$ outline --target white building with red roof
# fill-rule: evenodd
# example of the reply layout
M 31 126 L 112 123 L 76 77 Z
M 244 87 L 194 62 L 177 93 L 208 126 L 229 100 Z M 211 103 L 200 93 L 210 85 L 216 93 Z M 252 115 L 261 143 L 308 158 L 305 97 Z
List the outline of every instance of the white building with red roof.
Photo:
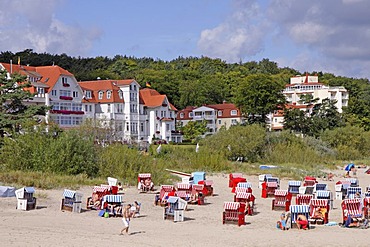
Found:
M 283 91 L 287 101 L 287 108 L 294 108 L 310 112 L 312 111 L 313 104 L 312 104 L 308 104 L 300 100 L 302 95 L 312 95 L 312 99 L 319 99 L 314 104 L 319 104 L 325 99 L 335 100 L 336 102 L 335 106 L 336 106 L 339 113 L 343 113 L 343 107 L 348 107 L 349 94 L 347 90 L 342 86 L 331 87 L 319 82 L 319 79 L 317 75 L 313 76 L 307 74 L 304 76 L 300 76 L 300 75 L 290 78 L 290 84 L 286 85 Z M 282 111 L 277 111 L 267 117 L 269 117 L 268 126 L 270 130 L 279 130 L 283 129 L 284 115 Z
M 127 80 L 101 80 L 78 82 L 84 93 L 84 97 L 82 101 L 85 117 L 95 120 L 100 120 L 108 126 L 112 128 L 116 140 L 122 141 L 130 143 L 135 142 L 146 142 L 151 143 L 153 139 L 166 140 L 166 142 L 182 142 L 182 136 L 175 133 L 175 113 L 176 109 L 168 100 L 166 95 L 159 94 L 156 90 L 147 88 L 141 89 L 139 84 L 133 79 Z
M 184 126 L 190 121 L 200 121 L 207 120 L 207 134 L 213 134 L 218 131 L 221 127 L 230 128 L 230 126 L 235 125 L 239 123 L 243 123 L 244 119 L 239 109 L 233 104 L 224 102 L 223 104 L 206 105 L 199 107 L 195 107 L 189 106 L 182 110 L 177 113 L 177 120 L 180 125 Z
M 1 63 L 0 64 L 0 69 L 6 70 L 9 78 L 10 78 L 12 74 L 17 73 L 26 76 L 28 81 L 31 83 L 31 87 L 26 89 L 35 94 L 32 101 L 27 102 L 27 104 L 32 104 L 52 106 L 52 110 L 47 113 L 47 121 L 53 121 L 61 127 L 66 128 L 78 126 L 82 123 L 83 115 L 81 100 L 82 100 L 82 91 L 77 82 L 73 74 L 66 70 L 56 65 L 50 66 L 37 66 L 39 67 Z

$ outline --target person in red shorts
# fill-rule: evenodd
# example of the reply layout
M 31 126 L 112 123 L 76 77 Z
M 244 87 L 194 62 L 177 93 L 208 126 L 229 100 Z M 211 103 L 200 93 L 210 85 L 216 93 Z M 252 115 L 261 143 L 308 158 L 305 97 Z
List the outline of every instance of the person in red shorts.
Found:
M 302 229 L 307 230 L 308 228 L 308 221 L 306 217 L 307 216 L 305 216 L 301 214 L 300 213 L 297 217 L 296 222 L 298 229 Z

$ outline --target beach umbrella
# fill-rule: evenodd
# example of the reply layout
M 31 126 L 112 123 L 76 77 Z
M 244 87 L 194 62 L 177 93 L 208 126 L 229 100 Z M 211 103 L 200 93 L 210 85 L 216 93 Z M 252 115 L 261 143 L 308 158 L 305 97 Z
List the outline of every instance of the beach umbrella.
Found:
M 349 171 L 356 166 L 352 163 L 351 163 L 349 164 L 345 167 L 345 171 Z
M 194 151 L 199 152 L 199 143 L 197 143 L 196 148 L 196 150 Z
M 160 154 L 161 152 L 161 148 L 162 150 L 161 144 L 157 147 L 156 152 L 157 150 L 157 154 Z

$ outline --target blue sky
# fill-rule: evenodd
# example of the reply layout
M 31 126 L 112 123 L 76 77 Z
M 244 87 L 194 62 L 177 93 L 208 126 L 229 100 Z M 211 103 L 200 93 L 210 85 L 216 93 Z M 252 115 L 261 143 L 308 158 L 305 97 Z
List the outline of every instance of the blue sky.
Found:
M 277 62 L 280 67 L 288 66 L 303 72 L 322 71 L 355 78 L 370 77 L 370 16 L 367 12 L 370 8 L 370 1 L 366 0 L 190 0 L 183 1 L 169 0 L 139 0 L 135 1 L 119 0 L 0 0 L 0 51 L 9 51 L 16 52 L 32 48 L 35 52 L 57 54 L 65 53 L 71 56 L 87 57 L 125 55 L 139 57 L 151 57 L 169 61 L 178 57 L 203 56 L 222 59 L 227 62 L 252 61 L 259 61 L 264 58 Z

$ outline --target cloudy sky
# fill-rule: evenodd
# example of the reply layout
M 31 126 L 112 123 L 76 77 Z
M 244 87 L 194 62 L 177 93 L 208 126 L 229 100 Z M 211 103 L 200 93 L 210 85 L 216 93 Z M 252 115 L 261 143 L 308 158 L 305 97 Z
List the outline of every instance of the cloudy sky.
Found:
M 370 0 L 188 0 L 184 1 L 166 0 L 104 0 L 0 0 L 0 51 L 16 52 L 31 49 L 38 53 L 63 54 L 86 57 L 125 55 L 140 57 L 150 57 L 169 61 L 178 57 L 203 56 L 222 59 L 228 62 L 260 61 L 263 57 L 277 62 L 280 67 L 288 66 L 303 72 L 322 71 L 344 76 L 370 79 Z

